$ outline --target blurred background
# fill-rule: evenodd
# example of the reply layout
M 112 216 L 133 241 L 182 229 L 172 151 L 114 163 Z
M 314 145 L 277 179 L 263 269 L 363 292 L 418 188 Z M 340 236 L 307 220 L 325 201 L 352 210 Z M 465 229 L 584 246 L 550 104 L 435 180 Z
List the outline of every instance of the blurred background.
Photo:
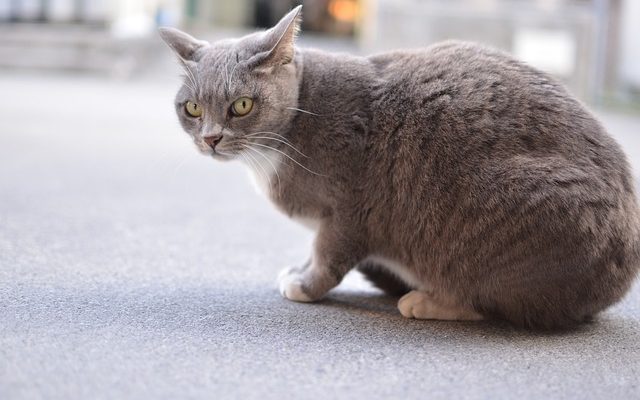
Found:
M 304 37 L 314 39 L 312 45 L 363 53 L 375 52 L 393 48 L 425 46 L 440 40 L 454 38 L 477 41 L 499 47 L 536 66 L 559 76 L 580 98 L 593 103 L 636 108 L 640 98 L 640 47 L 637 43 L 640 33 L 640 2 L 630 0 L 252 0 L 0 0 L 0 66 L 3 70 L 30 69 L 45 72 L 69 70 L 103 74 L 110 77 L 128 78 L 138 73 L 148 72 L 150 61 L 166 57 L 166 52 L 159 50 L 154 27 L 167 25 L 181 27 L 202 37 L 213 39 L 271 26 L 288 10 L 298 4 L 304 4 Z
M 271 26 L 299 1 L 261 0 L 0 0 L 0 391 L 2 399 L 33 398 L 61 399 L 112 398 L 286 398 L 282 390 L 334 398 L 341 387 L 372 395 L 347 398 L 374 398 L 399 388 L 391 397 L 413 393 L 429 393 L 441 398 L 475 397 L 484 398 L 525 398 L 526 390 L 538 390 L 538 398 L 637 397 L 639 287 L 587 335 L 532 338 L 480 328 L 400 322 L 394 299 L 381 297 L 354 272 L 331 294 L 328 302 L 312 306 L 286 302 L 278 294 L 275 282 L 279 269 L 306 261 L 313 234 L 282 215 L 254 190 L 240 162 L 221 163 L 200 155 L 178 123 L 172 103 L 183 73 L 173 54 L 157 36 L 157 26 L 176 26 L 209 41 Z M 494 45 L 562 79 L 593 111 L 626 151 L 638 177 L 640 165 L 640 0 L 305 0 L 300 45 L 360 54 L 427 45 L 450 37 Z

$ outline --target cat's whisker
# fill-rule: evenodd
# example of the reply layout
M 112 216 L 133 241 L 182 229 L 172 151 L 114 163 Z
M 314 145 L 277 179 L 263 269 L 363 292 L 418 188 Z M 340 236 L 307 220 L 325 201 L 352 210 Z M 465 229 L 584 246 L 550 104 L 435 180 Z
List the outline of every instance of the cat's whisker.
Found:
M 185 60 L 181 58 L 180 61 L 182 67 L 188 77 L 193 85 L 196 86 L 196 82 L 195 77 L 193 74 L 193 73 Z
M 310 111 L 294 107 L 286 107 L 286 109 L 300 112 L 316 116 L 321 116 L 321 115 Z
M 196 88 L 197 86 L 195 83 L 191 73 L 186 73 L 185 75 L 191 83 L 189 85 L 186 80 L 184 83 L 192 90 L 194 96 L 196 96 L 197 92 Z
M 273 186 L 272 185 L 271 180 L 269 175 L 266 171 L 262 165 L 255 157 L 250 154 L 252 153 L 244 153 L 248 156 L 253 159 L 264 174 L 264 175 L 269 183 L 269 187 Z M 241 144 L 242 146 L 246 148 L 251 148 L 243 144 Z
M 262 131 L 260 132 L 256 132 L 249 134 L 245 135 L 245 137 L 251 137 L 255 136 L 259 134 L 271 134 L 276 136 L 280 138 L 288 143 L 291 143 L 288 138 L 282 135 L 275 132 L 269 131 Z
M 256 174 L 260 175 L 261 176 L 260 172 L 256 166 L 255 164 L 255 160 L 254 158 L 252 162 L 252 159 L 248 157 L 247 153 L 243 152 L 239 152 L 238 154 L 246 161 L 250 168 L 256 172 Z
M 288 146 L 298 153 L 306 158 L 310 158 L 308 156 L 299 150 L 290 143 L 286 141 L 277 138 L 262 136 L 252 136 L 251 139 L 267 139 L 277 141 L 282 143 Z
M 277 149 L 267 145 L 256 143 L 250 143 L 251 146 L 257 146 L 264 147 L 271 150 L 275 151 L 281 154 L 286 157 L 305 170 L 313 174 L 318 176 L 327 177 L 327 175 L 324 175 L 311 170 L 289 155 Z
M 245 153 L 241 152 L 237 153 L 241 156 L 244 161 L 248 164 L 250 168 L 255 169 L 254 166 L 253 162 L 247 157 Z
M 240 152 L 238 153 L 253 171 L 260 177 L 262 177 L 263 173 L 259 170 L 256 164 L 255 158 L 249 158 L 249 154 L 248 154 L 244 152 Z
M 193 86 L 194 92 L 194 96 L 197 94 L 195 90 L 195 88 L 199 87 L 198 83 L 197 85 L 197 80 L 188 65 L 187 61 L 185 61 L 182 57 L 178 56 L 182 66 L 190 81 Z
M 195 97 L 196 92 L 195 88 L 189 84 L 185 82 L 184 81 L 184 85 L 191 91 L 192 95 L 194 95 Z
M 250 150 L 255 152 L 265 159 L 272 168 L 277 177 L 278 181 L 278 188 L 280 188 L 281 181 L 280 180 L 279 174 L 276 167 L 275 166 L 271 160 L 265 155 L 261 152 L 256 149 L 250 147 L 246 147 Z
M 186 80 L 187 76 L 185 73 L 184 75 L 182 75 L 183 84 L 192 91 L 192 93 L 195 97 L 196 93 L 196 90 L 194 86 Z

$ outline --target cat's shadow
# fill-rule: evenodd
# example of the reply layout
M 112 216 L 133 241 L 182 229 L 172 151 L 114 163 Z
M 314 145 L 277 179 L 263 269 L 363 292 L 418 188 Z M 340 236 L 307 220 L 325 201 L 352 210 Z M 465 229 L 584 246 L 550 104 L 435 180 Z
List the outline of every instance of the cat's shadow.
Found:
M 397 302 L 400 298 L 387 295 L 381 292 L 370 291 L 345 290 L 332 292 L 315 306 L 338 309 L 349 314 L 375 318 L 378 325 L 402 326 L 404 331 L 413 334 L 417 331 L 426 334 L 461 336 L 489 341 L 507 339 L 511 340 L 540 338 L 546 340 L 559 340 L 571 338 L 586 338 L 613 333 L 616 337 L 624 336 L 625 331 L 630 333 L 634 337 L 638 336 L 640 325 L 639 321 L 622 318 L 612 313 L 606 312 L 590 321 L 570 328 L 558 330 L 529 330 L 517 327 L 505 321 L 497 320 L 471 321 L 454 321 L 416 320 L 403 318 L 397 309 Z

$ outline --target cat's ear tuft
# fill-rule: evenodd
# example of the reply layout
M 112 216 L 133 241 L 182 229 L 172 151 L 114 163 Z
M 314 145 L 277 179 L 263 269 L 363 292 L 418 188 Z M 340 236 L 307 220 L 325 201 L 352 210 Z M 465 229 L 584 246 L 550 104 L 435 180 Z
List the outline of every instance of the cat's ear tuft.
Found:
M 295 40 L 300 28 L 302 18 L 301 13 L 302 5 L 299 5 L 282 18 L 275 26 L 266 32 L 265 42 L 267 51 L 261 55 L 260 67 L 273 67 L 290 63 L 293 59 L 295 50 Z
M 176 54 L 182 59 L 186 61 L 195 61 L 196 51 L 209 45 L 208 42 L 196 39 L 188 34 L 177 29 L 169 27 L 161 27 L 159 30 L 159 35 Z

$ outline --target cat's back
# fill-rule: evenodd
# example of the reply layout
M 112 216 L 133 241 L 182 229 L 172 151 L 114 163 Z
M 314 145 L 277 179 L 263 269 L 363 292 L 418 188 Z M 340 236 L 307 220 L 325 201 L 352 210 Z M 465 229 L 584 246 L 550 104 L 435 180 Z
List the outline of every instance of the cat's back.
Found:
M 377 78 L 374 94 L 379 106 L 388 108 L 393 101 L 400 101 L 411 106 L 411 111 L 417 118 L 445 112 L 448 116 L 460 116 L 465 124 L 486 125 L 499 119 L 530 117 L 540 117 L 542 113 L 551 111 L 588 117 L 588 113 L 555 79 L 499 50 L 474 43 L 457 41 L 445 41 L 423 49 L 403 50 L 379 54 L 369 57 Z
M 564 86 L 552 77 L 498 50 L 472 43 L 448 40 L 423 49 L 390 52 L 368 57 L 376 73 L 376 83 L 372 89 L 374 126 L 380 132 L 392 132 L 407 139 L 428 142 L 431 153 L 437 152 L 440 146 L 445 146 L 448 152 L 447 158 L 463 157 L 470 162 L 500 162 L 518 157 L 559 157 L 573 164 L 591 165 L 595 172 L 624 170 L 624 180 L 629 179 L 625 155 L 618 145 L 584 106 L 566 91 Z
M 456 93 L 481 93 L 483 88 L 514 87 L 533 84 L 556 86 L 555 82 L 546 74 L 533 68 L 498 49 L 471 42 L 448 40 L 423 48 L 399 50 L 376 54 L 368 57 L 379 79 L 387 85 L 404 84 L 408 92 L 420 92 L 427 88 L 449 86 L 455 82 Z M 534 94 L 521 92 L 522 95 Z M 547 91 L 551 86 L 546 86 Z

